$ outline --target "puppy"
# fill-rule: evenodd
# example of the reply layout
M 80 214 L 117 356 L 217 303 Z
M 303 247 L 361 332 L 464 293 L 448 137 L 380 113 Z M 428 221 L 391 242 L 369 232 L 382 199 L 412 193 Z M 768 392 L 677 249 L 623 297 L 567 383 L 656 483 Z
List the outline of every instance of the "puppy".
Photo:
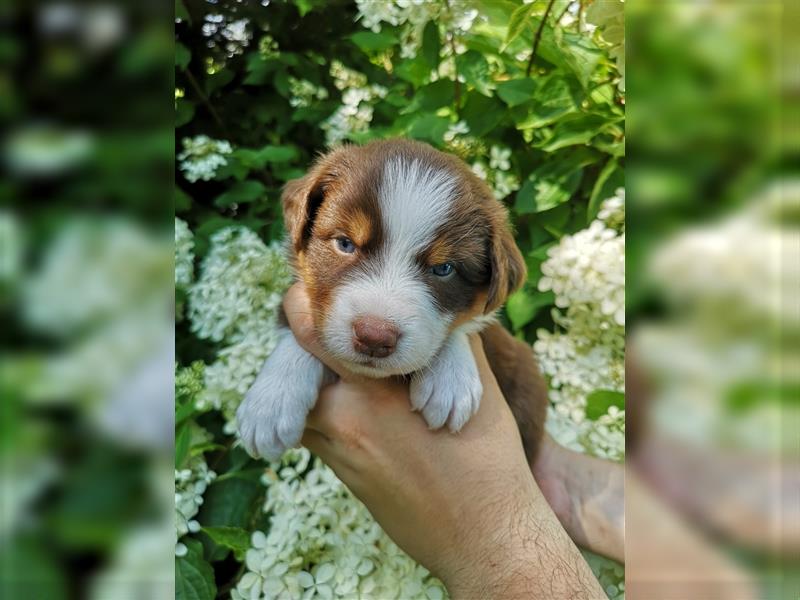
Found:
M 306 176 L 287 183 L 282 200 L 292 263 L 297 277 L 304 282 L 311 301 L 314 324 L 323 348 L 353 372 L 369 377 L 408 376 L 412 408 L 420 412 L 430 427 L 459 431 L 478 409 L 483 390 L 467 335 L 479 332 L 491 367 L 518 423 L 528 460 L 532 461 L 542 433 L 546 407 L 546 389 L 529 346 L 514 339 L 492 316 L 510 294 L 524 282 L 526 266 L 511 234 L 505 209 L 488 188 L 461 160 L 418 142 L 397 139 L 339 148 L 319 158 Z M 274 460 L 300 441 L 307 414 L 313 408 L 321 387 L 333 377 L 319 360 L 301 348 L 284 325 L 279 341 L 236 413 L 241 440 L 248 453 Z

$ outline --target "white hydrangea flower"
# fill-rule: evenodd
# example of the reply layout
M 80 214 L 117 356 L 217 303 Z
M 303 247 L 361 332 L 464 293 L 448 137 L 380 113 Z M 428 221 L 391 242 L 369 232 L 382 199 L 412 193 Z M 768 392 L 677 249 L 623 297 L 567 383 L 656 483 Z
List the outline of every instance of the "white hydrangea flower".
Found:
M 203 496 L 208 486 L 216 477 L 216 473 L 210 470 L 202 456 L 196 456 L 190 460 L 187 468 L 175 471 L 175 555 L 180 556 L 185 555 L 187 551 L 186 546 L 178 541 L 188 533 L 197 533 L 200 529 L 199 523 L 193 519 L 203 502 Z
M 620 230 L 624 229 L 625 221 L 625 188 L 618 188 L 614 195 L 603 201 L 598 212 L 597 218 L 605 223 L 607 227 L 614 229 Z
M 186 138 L 182 139 L 183 151 L 176 156 L 179 161 L 179 167 L 188 181 L 193 182 L 200 180 L 208 181 L 213 178 L 220 167 L 227 165 L 226 155 L 230 154 L 233 150 L 230 142 L 223 140 L 215 140 L 206 135 L 199 135 L 192 138 Z
M 444 141 L 449 142 L 453 142 L 457 136 L 465 135 L 469 134 L 469 127 L 465 121 L 461 120 L 456 123 L 449 126 L 443 137 Z
M 282 294 L 291 282 L 291 275 L 282 245 L 275 243 L 268 246 L 252 231 L 244 227 L 237 226 L 223 229 L 212 235 L 210 251 L 202 262 L 200 278 L 189 288 L 189 315 L 193 330 L 199 337 L 216 341 L 239 342 L 254 331 L 263 331 L 264 327 L 269 327 L 282 298 Z
M 489 177 L 489 173 L 484 163 L 479 161 L 472 164 L 471 168 L 474 173 L 480 178 L 485 181 L 487 181 Z
M 490 168 L 502 171 L 507 171 L 510 167 L 510 162 L 511 150 L 508 148 L 504 148 L 494 145 L 490 149 L 490 162 L 489 164 Z
M 331 75 L 334 79 L 334 85 L 342 92 L 342 105 L 327 119 L 321 124 L 321 128 L 326 132 L 326 141 L 328 145 L 333 145 L 346 139 L 353 133 L 359 133 L 367 131 L 372 120 L 373 112 L 373 103 L 377 100 L 385 97 L 389 91 L 382 86 L 369 84 L 366 76 L 346 67 L 338 61 L 333 61 L 330 70 Z
M 176 287 L 183 287 L 188 286 L 192 282 L 194 275 L 194 238 L 185 221 L 175 217 L 175 283 Z
M 443 585 L 398 548 L 381 529 L 366 509 L 318 458 L 313 458 L 307 449 L 292 449 L 287 452 L 280 462 L 273 463 L 263 481 L 268 488 L 264 510 L 271 515 L 269 532 L 255 531 L 252 536 L 252 546 L 246 555 L 247 572 L 241 578 L 231 597 L 235 600 L 266 598 L 422 598 L 439 599 L 447 597 Z
M 412 58 L 417 54 L 422 41 L 422 33 L 426 24 L 431 21 L 458 35 L 462 35 L 470 30 L 479 15 L 479 11 L 468 3 L 461 0 L 454 0 L 448 3 L 425 0 L 393 0 L 378 2 L 371 0 L 356 0 L 358 16 L 363 26 L 375 32 L 379 32 L 383 23 L 393 26 L 404 26 L 401 32 L 401 58 Z
M 326 88 L 316 85 L 306 80 L 289 77 L 289 86 L 292 96 L 288 103 L 293 107 L 308 107 L 313 105 L 315 101 L 324 100 L 328 97 L 328 92 Z
M 598 456 L 620 460 L 624 457 L 624 412 L 612 406 L 607 413 L 595 421 L 586 420 L 586 398 L 596 390 L 624 391 L 625 234 L 614 227 L 624 228 L 624 191 L 618 190 L 613 197 L 603 202 L 598 218 L 582 231 L 561 238 L 558 244 L 548 250 L 548 258 L 541 266 L 542 276 L 538 283 L 539 291 L 553 290 L 556 307 L 552 313 L 557 328 L 555 332 L 538 330 L 534 350 L 543 372 L 549 379 L 552 408 L 547 430 L 565 445 L 578 448 Z
M 501 171 L 497 171 L 494 175 L 494 181 L 493 190 L 494 194 L 497 199 L 503 199 L 511 193 L 519 189 L 520 183 L 517 177 L 512 174 Z

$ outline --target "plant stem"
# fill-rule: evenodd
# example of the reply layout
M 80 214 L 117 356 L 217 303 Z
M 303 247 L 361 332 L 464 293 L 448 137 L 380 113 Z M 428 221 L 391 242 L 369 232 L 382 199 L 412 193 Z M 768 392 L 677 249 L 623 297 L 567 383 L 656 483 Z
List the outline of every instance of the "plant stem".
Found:
M 568 2 L 565 8 L 555 21 L 556 25 L 558 25 L 574 3 L 575 2 Z
M 526 77 L 530 77 L 531 72 L 543 31 L 545 25 L 550 12 L 556 0 L 549 0 L 547 7 L 535 34 L 532 48 L 532 52 L 526 70 Z
M 195 92 L 202 102 L 206 107 L 214 120 L 227 137 L 229 138 L 227 128 L 216 110 L 202 90 L 198 82 L 189 69 L 183 69 L 185 74 Z
M 457 55 L 455 41 L 455 33 L 448 31 L 447 34 L 452 54 L 454 74 L 454 103 L 457 116 L 459 114 L 460 96 L 460 86 L 457 63 Z M 449 0 L 445 0 L 445 5 L 452 25 L 452 14 Z

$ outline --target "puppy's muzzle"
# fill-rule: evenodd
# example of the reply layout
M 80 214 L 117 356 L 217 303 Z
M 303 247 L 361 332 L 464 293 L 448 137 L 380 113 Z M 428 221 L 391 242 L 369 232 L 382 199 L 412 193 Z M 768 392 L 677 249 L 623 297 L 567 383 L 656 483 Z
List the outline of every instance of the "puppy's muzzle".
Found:
M 400 333 L 397 327 L 388 321 L 372 316 L 365 316 L 355 319 L 352 326 L 353 336 L 353 347 L 356 352 L 372 357 L 383 358 L 392 354 L 395 350 Z

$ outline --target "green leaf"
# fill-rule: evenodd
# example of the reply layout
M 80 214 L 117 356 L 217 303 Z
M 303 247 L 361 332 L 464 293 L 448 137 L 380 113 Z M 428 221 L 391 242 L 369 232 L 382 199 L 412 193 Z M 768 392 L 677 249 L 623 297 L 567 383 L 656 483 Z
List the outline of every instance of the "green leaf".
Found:
M 515 208 L 519 214 L 526 214 L 542 212 L 568 201 L 580 184 L 585 159 L 577 154 L 567 158 L 563 156 L 543 164 L 531 173 L 517 193 L 515 204 Z
M 535 6 L 535 2 L 531 2 L 520 6 L 513 12 L 509 20 L 508 28 L 503 45 L 501 48 L 501 52 L 505 50 L 511 42 L 519 36 L 528 24 L 528 20 Z
M 251 202 L 264 198 L 266 194 L 266 188 L 261 182 L 252 180 L 237 181 L 225 192 L 220 195 L 215 199 L 214 204 L 221 208 L 227 207 L 235 204 L 239 204 Z
M 465 53 L 457 56 L 456 59 L 457 70 L 459 75 L 464 77 L 467 84 L 472 86 L 482 94 L 486 96 L 492 96 L 492 84 L 490 74 L 489 65 L 485 57 L 480 53 L 474 50 L 470 50 Z
M 187 457 L 188 457 L 191 440 L 191 430 L 190 423 L 186 423 L 180 427 L 175 440 L 175 468 L 178 469 L 182 467 Z
M 182 542 L 187 548 L 187 555 L 175 558 L 175 600 L 214 600 L 217 593 L 213 570 L 211 566 L 203 557 L 202 545 L 196 540 L 184 538 Z
M 191 23 L 191 18 L 182 0 L 175 0 L 175 18 L 187 21 L 187 22 Z
M 202 529 L 216 544 L 224 547 L 233 550 L 237 560 L 242 560 L 244 555 L 250 547 L 250 534 L 245 529 L 237 527 L 228 527 L 223 526 L 219 527 L 203 527 Z
M 441 144 L 444 134 L 447 130 L 450 124 L 450 120 L 446 117 L 441 117 L 430 113 L 421 115 L 413 121 L 408 129 L 407 134 L 414 139 L 426 140 L 434 144 Z
M 553 152 L 562 148 L 575 145 L 586 144 L 607 127 L 610 123 L 608 118 L 598 114 L 576 114 L 567 116 L 559 121 L 547 138 L 534 146 L 546 152 Z
M 587 396 L 586 417 L 590 420 L 595 421 L 607 413 L 610 407 L 615 406 L 621 410 L 625 409 L 625 395 L 621 392 L 610 390 L 599 390 L 593 392 Z
M 413 59 L 401 61 L 395 70 L 395 74 L 402 79 L 411 83 L 416 87 L 421 86 L 429 77 L 432 70 L 427 62 L 421 54 Z
M 192 202 L 191 197 L 187 194 L 179 187 L 176 184 L 174 187 L 174 208 L 175 212 L 183 212 L 187 211 L 191 208 Z
M 455 85 L 454 81 L 447 79 L 441 79 L 422 87 L 415 93 L 413 99 L 401 112 L 401 114 L 415 113 L 419 111 L 424 111 L 429 112 L 441 107 L 451 105 L 454 100 L 454 89 Z
M 235 478 L 217 481 L 210 484 L 204 496 L 204 501 L 197 520 L 208 526 L 247 527 L 258 497 L 263 494 L 264 490 L 257 479 L 249 480 Z
M 604 166 L 593 186 L 587 209 L 587 220 L 593 219 L 599 210 L 601 202 L 612 195 L 618 187 L 624 187 L 624 174 L 618 168 L 618 162 L 616 158 L 611 158 Z
M 553 304 L 554 300 L 554 296 L 552 292 L 541 293 L 530 289 L 526 286 L 510 295 L 506 303 L 506 313 L 510 321 L 515 332 L 520 330 L 534 319 L 539 310 L 543 307 Z
M 521 130 L 542 127 L 573 111 L 577 110 L 578 106 L 575 101 L 573 85 L 577 87 L 577 83 L 572 79 L 572 86 L 568 79 L 562 75 L 555 73 L 544 80 L 538 82 L 538 87 L 532 100 L 520 106 L 519 116 L 515 118 L 517 128 Z
M 176 42 L 175 49 L 175 66 L 181 69 L 186 69 L 191 59 L 191 54 L 189 50 L 180 42 Z
M 195 112 L 195 107 L 193 103 L 183 98 L 178 98 L 176 102 L 176 106 L 175 127 L 180 127 L 190 122 L 194 116 Z
M 506 114 L 506 108 L 501 102 L 494 98 L 487 97 L 473 92 L 468 94 L 466 102 L 462 111 L 462 116 L 469 126 L 471 135 L 480 137 L 492 131 L 500 122 Z
M 529 101 L 533 99 L 534 94 L 539 87 L 536 81 L 529 78 L 515 79 L 502 82 L 497 85 L 497 94 L 509 107 L 513 107 Z
M 300 17 L 304 16 L 314 8 L 314 6 L 311 0 L 295 0 L 295 5 L 297 6 Z
M 440 55 L 441 45 L 439 31 L 439 27 L 435 20 L 431 20 L 426 25 L 423 32 L 422 41 L 422 55 L 432 70 L 438 67 L 440 60 Z
M 357 45 L 363 52 L 368 53 L 386 50 L 398 43 L 397 37 L 393 34 L 387 31 L 376 32 L 368 31 L 360 31 L 350 36 L 351 41 Z
M 230 69 L 224 68 L 211 75 L 208 75 L 205 81 L 205 90 L 207 96 L 210 96 L 216 91 L 224 87 L 234 79 L 234 72 Z

